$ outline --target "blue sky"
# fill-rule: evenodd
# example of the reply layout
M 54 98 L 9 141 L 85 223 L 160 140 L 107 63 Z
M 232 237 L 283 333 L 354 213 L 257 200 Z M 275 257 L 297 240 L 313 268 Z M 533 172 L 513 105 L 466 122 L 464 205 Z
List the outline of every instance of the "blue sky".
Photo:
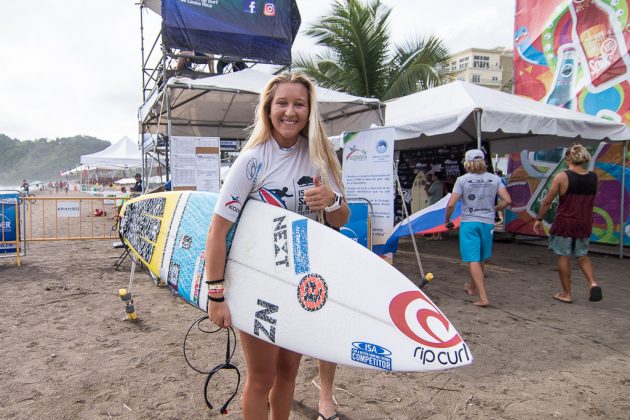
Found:
M 133 0 L 36 0 L 36 1 L 3 1 L 0 17 L 0 33 L 4 58 L 0 62 L 0 133 L 23 140 L 72 136 L 81 134 L 94 136 L 114 142 L 125 136 L 137 139 L 137 111 L 141 101 L 140 10 Z M 453 52 L 472 47 L 487 48 L 498 46 L 511 46 L 514 20 L 515 0 L 457 0 L 446 2 L 419 0 L 382 0 L 392 11 L 390 21 L 393 40 L 400 42 L 413 36 L 434 34 L 442 37 Z M 293 48 L 294 53 L 312 50 L 313 44 L 301 31 L 330 10 L 331 0 L 296 0 L 302 16 L 302 26 Z M 145 16 L 145 28 L 149 44 L 159 29 L 159 18 L 149 11 Z

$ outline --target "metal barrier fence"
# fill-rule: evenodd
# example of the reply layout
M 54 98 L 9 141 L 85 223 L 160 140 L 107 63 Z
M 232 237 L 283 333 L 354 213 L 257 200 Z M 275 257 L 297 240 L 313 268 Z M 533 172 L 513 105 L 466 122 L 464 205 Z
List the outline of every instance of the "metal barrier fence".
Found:
M 117 207 L 121 205 L 127 198 L 70 196 L 54 197 L 37 196 L 35 200 L 26 200 L 25 219 L 25 241 L 85 240 L 90 239 L 118 239 L 117 220 Z

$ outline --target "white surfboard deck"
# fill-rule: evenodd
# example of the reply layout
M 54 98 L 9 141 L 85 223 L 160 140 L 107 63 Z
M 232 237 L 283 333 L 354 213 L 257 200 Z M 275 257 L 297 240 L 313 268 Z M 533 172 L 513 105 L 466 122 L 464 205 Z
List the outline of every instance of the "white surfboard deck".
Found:
M 412 193 L 411 210 L 413 214 L 427 207 L 428 203 L 428 196 L 425 188 L 426 186 L 426 177 L 424 171 L 419 171 L 414 180 L 412 187 Z
M 287 349 L 320 359 L 356 367 L 396 371 L 424 371 L 450 368 L 470 364 L 473 359 L 469 349 L 453 326 L 429 298 L 401 273 L 370 251 L 331 229 L 292 212 L 250 199 L 243 210 L 234 236 L 225 271 L 225 296 L 235 328 Z M 169 229 L 159 275 L 190 303 L 205 311 L 207 303 L 207 289 L 202 248 L 216 195 L 197 192 L 187 192 L 180 195 Z M 198 203 L 211 205 L 209 212 Z M 193 213 L 185 211 L 191 206 Z

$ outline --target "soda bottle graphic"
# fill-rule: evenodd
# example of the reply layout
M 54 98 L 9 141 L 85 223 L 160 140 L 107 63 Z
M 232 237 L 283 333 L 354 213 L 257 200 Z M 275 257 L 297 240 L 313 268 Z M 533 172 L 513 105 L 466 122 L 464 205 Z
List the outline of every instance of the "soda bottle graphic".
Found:
M 576 59 L 576 50 L 573 44 L 563 44 L 558 49 L 558 62 L 554 79 L 554 86 L 547 99 L 547 103 L 569 109 L 572 109 L 574 97 L 574 88 L 577 70 Z
M 594 87 L 598 87 L 609 81 L 623 76 L 629 71 L 622 57 L 627 53 L 624 40 L 620 42 L 614 29 L 609 14 L 594 0 L 573 0 L 570 4 L 570 10 L 575 24 L 574 28 L 576 32 L 577 38 L 573 37 L 575 42 L 579 41 L 585 57 L 591 82 Z
M 541 203 L 547 194 L 554 178 L 557 174 L 569 168 L 566 161 L 563 157 L 552 170 L 546 174 L 546 178 L 541 181 L 529 201 L 527 208 L 530 215 L 535 218 L 538 214 L 540 209 Z M 551 224 L 554 220 L 559 201 L 557 195 L 549 209 L 544 216 L 544 222 L 547 224 Z

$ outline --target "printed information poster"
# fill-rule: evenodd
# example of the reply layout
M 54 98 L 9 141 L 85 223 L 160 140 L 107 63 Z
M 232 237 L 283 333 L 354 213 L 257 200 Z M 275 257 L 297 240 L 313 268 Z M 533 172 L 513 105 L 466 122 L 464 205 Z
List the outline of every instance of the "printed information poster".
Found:
M 171 158 L 172 180 L 173 190 L 191 190 L 213 192 L 218 192 L 220 188 L 220 139 L 217 137 L 197 137 L 173 136 L 171 144 Z
M 395 196 L 393 170 L 394 128 L 377 128 L 367 130 L 343 133 L 343 180 L 346 190 L 348 200 L 367 199 L 372 205 L 374 217 L 372 225 L 372 249 L 375 253 L 380 254 L 379 250 L 391 234 L 394 223 L 394 200 Z

